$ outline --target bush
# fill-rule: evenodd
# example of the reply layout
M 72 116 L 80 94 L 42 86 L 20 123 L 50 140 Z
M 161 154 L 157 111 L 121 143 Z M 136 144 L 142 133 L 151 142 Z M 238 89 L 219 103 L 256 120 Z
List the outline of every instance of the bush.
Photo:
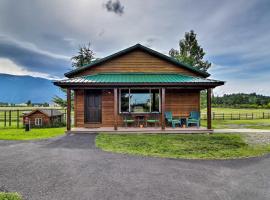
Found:
M 0 200 L 22 200 L 21 194 L 20 196 L 18 193 L 12 193 L 0 192 Z

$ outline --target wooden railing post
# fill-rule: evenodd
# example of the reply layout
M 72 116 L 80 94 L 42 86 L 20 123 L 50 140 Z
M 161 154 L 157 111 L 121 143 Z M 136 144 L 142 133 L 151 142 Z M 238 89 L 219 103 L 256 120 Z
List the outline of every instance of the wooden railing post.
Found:
M 71 89 L 68 88 L 67 91 L 67 118 L 66 116 L 67 120 L 67 131 L 70 131 L 71 129 Z
M 164 117 L 165 113 L 165 88 L 162 88 L 161 91 L 161 96 L 162 94 L 161 98 L 162 96 L 161 101 L 161 116 L 162 114 L 161 119 L 161 126 L 162 130 L 165 130 L 165 115 Z
M 211 114 L 211 88 L 210 88 L 208 89 L 207 90 L 207 129 L 212 129 L 212 125 L 211 121 L 212 123 Z
M 118 94 L 118 89 L 116 88 L 114 88 L 114 130 L 117 130 L 118 129 L 117 124 L 118 111 L 117 106 L 118 101 L 116 100 L 118 100 L 117 95 L 118 97 L 117 92 Z

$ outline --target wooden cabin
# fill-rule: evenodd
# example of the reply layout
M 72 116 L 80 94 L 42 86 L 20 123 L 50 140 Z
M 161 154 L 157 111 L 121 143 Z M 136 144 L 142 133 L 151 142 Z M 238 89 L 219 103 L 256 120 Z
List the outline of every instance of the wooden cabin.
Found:
M 28 125 L 30 122 L 30 126 L 33 127 L 44 127 L 51 126 L 54 124 L 64 123 L 63 122 L 63 113 L 58 110 L 52 109 L 35 109 L 35 110 L 23 113 L 23 122 L 25 126 L 26 122 Z
M 224 84 L 224 82 L 206 78 L 210 76 L 207 72 L 201 71 L 194 67 L 179 62 L 174 59 L 140 44 L 138 44 L 93 62 L 87 65 L 64 74 L 68 79 L 53 82 L 54 84 L 67 89 L 67 99 L 68 103 L 67 112 L 67 129 L 70 130 L 71 96 L 71 90 L 74 90 L 74 127 L 89 128 L 112 127 L 116 130 L 120 127 L 145 127 L 147 120 L 153 115 L 157 116 L 158 125 L 162 131 L 171 124 L 166 123 L 165 112 L 170 112 L 174 118 L 188 119 L 191 112 L 200 112 L 200 91 L 207 90 L 208 104 L 208 129 L 211 129 L 211 90 L 216 87 Z M 127 119 L 131 123 L 126 126 Z

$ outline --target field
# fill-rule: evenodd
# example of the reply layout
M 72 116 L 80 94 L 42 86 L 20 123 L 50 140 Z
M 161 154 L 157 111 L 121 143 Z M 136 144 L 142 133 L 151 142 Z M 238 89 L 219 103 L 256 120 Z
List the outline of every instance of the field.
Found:
M 266 113 L 270 113 L 270 109 L 242 109 L 226 108 L 212 108 L 212 112 L 217 113 L 222 113 L 229 114 L 234 113 L 232 114 L 237 114 L 242 113 L 240 114 L 251 113 L 261 113 L 265 112 Z M 205 113 L 207 112 L 206 108 L 201 110 L 201 113 Z
M 212 117 L 216 117 L 214 118 L 217 119 L 212 121 L 212 125 L 214 129 L 227 129 L 225 128 L 233 129 L 241 128 L 262 129 L 270 129 L 270 119 L 268 114 L 270 113 L 270 109 L 244 109 L 222 108 L 212 108 Z M 202 120 L 201 123 L 202 126 L 206 127 L 206 120 Z M 202 109 L 202 115 L 206 114 L 206 109 Z M 223 112 L 225 116 L 225 120 L 223 120 Z M 240 113 L 241 120 L 239 120 L 239 115 Z M 263 112 L 265 120 L 260 118 L 263 118 Z M 201 119 L 205 119 L 203 115 Z M 232 116 L 233 120 L 230 120 Z M 259 117 L 260 119 L 255 119 Z M 213 114 L 215 115 L 217 116 L 213 116 Z
M 237 129 L 242 128 L 259 129 L 270 130 L 270 119 L 256 119 L 252 120 L 213 120 L 212 123 L 212 127 L 215 129 Z M 206 127 L 207 122 L 205 121 L 207 120 L 201 120 L 201 126 Z

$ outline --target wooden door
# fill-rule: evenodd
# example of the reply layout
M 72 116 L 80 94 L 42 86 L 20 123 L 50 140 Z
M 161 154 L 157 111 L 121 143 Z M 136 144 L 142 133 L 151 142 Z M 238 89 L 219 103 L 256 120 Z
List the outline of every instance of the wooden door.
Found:
M 88 123 L 101 123 L 101 90 L 86 90 L 85 101 L 85 122 Z

